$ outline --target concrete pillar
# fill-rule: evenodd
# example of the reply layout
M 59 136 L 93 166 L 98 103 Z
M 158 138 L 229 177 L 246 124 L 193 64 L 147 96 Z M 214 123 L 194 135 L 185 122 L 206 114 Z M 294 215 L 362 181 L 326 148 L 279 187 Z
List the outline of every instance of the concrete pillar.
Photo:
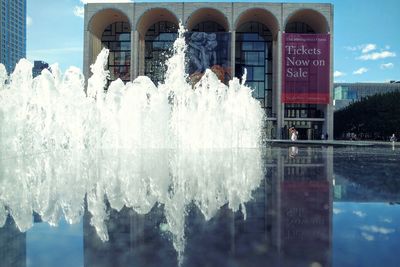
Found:
M 231 78 L 235 77 L 235 63 L 236 41 L 236 33 L 233 29 L 230 33 L 231 33 L 231 59 L 230 57 L 231 63 Z
M 137 53 L 139 61 L 138 64 L 138 75 L 141 76 L 145 74 L 145 41 L 144 36 L 141 40 L 139 33 L 138 35 L 138 49 Z
M 131 46 L 131 80 L 134 80 L 138 75 L 138 35 L 139 37 L 138 31 L 135 30 L 134 32 L 132 29 L 131 34 L 132 38 L 131 36 L 132 41 Z
M 282 139 L 282 130 L 284 119 L 284 105 L 283 105 L 281 100 L 282 96 L 282 31 L 278 31 L 276 47 L 277 51 L 276 55 L 277 55 L 276 61 L 277 60 L 276 76 L 275 76 L 277 80 L 276 83 L 276 88 L 274 88 L 276 91 L 276 102 L 277 130 L 277 137 L 278 139 Z
M 90 38 L 91 33 L 87 30 L 85 30 L 84 33 L 84 51 L 86 51 L 83 56 L 83 67 L 84 65 L 83 73 L 85 77 L 85 80 L 86 82 L 89 77 L 90 72 L 89 68 L 91 63 L 90 62 L 90 56 L 92 53 L 92 48 L 90 44 L 91 42 L 91 36 Z M 86 92 L 86 87 L 85 90 Z

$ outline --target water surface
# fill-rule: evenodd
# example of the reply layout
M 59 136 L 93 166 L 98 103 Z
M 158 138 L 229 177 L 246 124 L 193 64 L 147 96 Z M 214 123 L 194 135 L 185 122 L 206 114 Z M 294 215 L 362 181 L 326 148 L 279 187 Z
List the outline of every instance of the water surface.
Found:
M 400 152 L 389 147 L 360 148 L 350 147 L 269 147 L 260 152 L 256 150 L 243 150 L 205 151 L 193 154 L 167 152 L 142 154 L 140 163 L 133 163 L 132 172 L 138 173 L 130 183 L 116 177 L 106 177 L 104 170 L 101 180 L 94 181 L 80 177 L 46 177 L 44 181 L 17 184 L 22 181 L 9 181 L 3 169 L 1 179 L 0 218 L 4 218 L 4 224 L 0 229 L 0 266 L 231 266 L 398 266 L 398 257 L 395 252 L 400 245 L 400 179 L 398 175 Z M 31 226 L 26 220 L 29 210 Z M 100 164 L 108 168 L 115 165 Z M 34 192 L 24 191 L 24 186 Z

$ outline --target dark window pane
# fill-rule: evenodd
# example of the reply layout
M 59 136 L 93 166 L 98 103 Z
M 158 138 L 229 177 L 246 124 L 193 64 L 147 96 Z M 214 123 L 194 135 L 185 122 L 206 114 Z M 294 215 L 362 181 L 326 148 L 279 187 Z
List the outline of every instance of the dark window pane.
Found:
M 172 47 L 177 35 L 177 25 L 165 21 L 161 21 L 151 26 L 146 34 L 145 39 L 145 53 L 146 57 L 145 68 L 145 75 L 147 76 L 156 84 L 163 81 L 166 67 L 165 66 L 165 62 L 172 52 Z
M 264 67 L 254 67 L 253 70 L 253 78 L 254 80 L 263 81 L 264 79 Z

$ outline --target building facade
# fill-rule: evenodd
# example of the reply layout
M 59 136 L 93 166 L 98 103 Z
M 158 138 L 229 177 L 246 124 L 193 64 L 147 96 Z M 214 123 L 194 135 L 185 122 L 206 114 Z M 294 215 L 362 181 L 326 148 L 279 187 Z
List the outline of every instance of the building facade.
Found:
M 400 82 L 393 81 L 386 83 L 334 83 L 334 104 L 335 110 L 339 110 L 344 108 L 353 103 L 361 100 L 369 96 L 379 94 L 383 94 L 393 92 L 400 92 Z
M 247 84 L 253 88 L 253 96 L 259 100 L 266 113 L 266 138 L 288 138 L 288 128 L 294 126 L 299 132 L 299 139 L 319 139 L 322 133 L 328 133 L 329 137 L 333 136 L 333 73 L 333 5 L 327 4 L 258 3 L 243 2 L 205 3 L 201 2 L 189 3 L 91 3 L 85 5 L 84 40 L 84 73 L 88 78 L 90 67 L 103 47 L 111 49 L 108 65 L 112 79 L 120 78 L 124 81 L 129 81 L 141 75 L 148 75 L 155 83 L 162 81 L 165 68 L 164 62 L 176 37 L 178 27 L 180 20 L 189 33 L 193 42 L 204 40 L 215 47 L 214 63 L 223 69 L 230 77 L 242 77 L 243 71 L 247 69 Z M 325 59 L 320 61 L 325 69 L 325 79 L 321 82 L 317 81 L 313 86 L 318 91 L 323 81 L 326 92 L 324 101 L 307 101 L 307 96 L 313 94 L 307 93 L 301 101 L 286 101 L 287 96 L 282 89 L 297 86 L 293 76 L 303 80 L 303 88 L 317 73 L 304 74 L 304 68 L 297 66 L 303 62 L 297 59 L 299 50 L 303 55 L 313 50 L 315 54 L 321 54 L 319 45 L 315 46 L 314 50 L 300 42 L 304 36 L 315 41 L 325 38 L 328 48 L 325 52 Z M 194 57 L 192 71 L 196 73 L 204 69 L 204 64 L 200 63 Z M 287 42 L 291 38 L 301 44 L 295 50 L 293 43 Z M 295 57 L 287 58 L 287 53 L 295 53 Z M 289 82 L 285 77 L 285 72 L 290 74 Z M 290 62 L 296 68 L 288 67 Z
M 0 21 L 1 25 L 0 30 L 0 63 L 4 64 L 8 73 L 11 73 L 20 59 L 26 57 L 26 0 L 0 0 L 0 6 L 1 10 L 0 15 Z
M 34 63 L 33 70 L 32 68 L 32 73 L 34 78 L 40 75 L 42 71 L 42 70 L 47 69 L 49 69 L 49 64 L 43 61 L 39 61 L 35 60 Z

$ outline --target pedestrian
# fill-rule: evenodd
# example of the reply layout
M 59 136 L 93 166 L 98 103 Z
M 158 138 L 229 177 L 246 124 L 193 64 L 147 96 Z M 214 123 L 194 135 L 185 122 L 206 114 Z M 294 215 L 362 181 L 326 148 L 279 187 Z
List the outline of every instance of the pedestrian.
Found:
M 327 132 L 326 134 L 325 132 L 325 140 L 328 140 L 328 136 L 329 137 Z
M 324 140 L 325 138 L 325 136 L 322 132 L 321 136 L 321 140 Z
M 391 137 L 390 138 L 391 143 L 392 142 L 396 142 L 397 140 L 397 139 L 394 133 L 393 133 Z
M 298 132 L 293 126 L 291 129 L 291 140 L 293 141 L 297 141 L 298 133 Z

